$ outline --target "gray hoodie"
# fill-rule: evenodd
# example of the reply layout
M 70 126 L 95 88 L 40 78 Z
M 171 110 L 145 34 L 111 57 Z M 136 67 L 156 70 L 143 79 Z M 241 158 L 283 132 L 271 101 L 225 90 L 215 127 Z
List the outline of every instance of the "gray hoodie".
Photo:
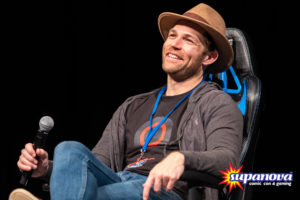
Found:
M 225 171 L 229 166 L 229 162 L 234 167 L 238 167 L 239 159 L 241 151 L 243 127 L 243 118 L 241 113 L 236 104 L 229 95 L 225 93 L 219 88 L 217 84 L 213 83 L 203 82 L 192 94 L 188 100 L 188 105 L 179 125 L 177 135 L 177 141 L 179 144 L 179 151 L 185 155 L 185 169 L 205 172 L 220 177 L 223 175 L 218 170 Z M 104 163 L 115 171 L 120 171 L 124 169 L 125 141 L 125 130 L 126 124 L 125 113 L 128 106 L 134 101 L 139 98 L 144 98 L 158 91 L 160 88 L 153 91 L 128 98 L 117 110 L 104 131 L 100 140 L 92 150 L 95 155 Z M 204 193 L 205 199 L 217 199 L 217 190 L 206 188 Z

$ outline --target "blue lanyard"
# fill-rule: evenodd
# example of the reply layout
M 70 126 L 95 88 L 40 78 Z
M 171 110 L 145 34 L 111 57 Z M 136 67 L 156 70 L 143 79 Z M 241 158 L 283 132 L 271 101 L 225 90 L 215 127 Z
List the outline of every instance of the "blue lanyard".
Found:
M 150 128 L 147 137 L 143 146 L 141 150 L 142 155 L 140 156 L 142 157 L 147 148 L 148 145 L 155 134 L 161 126 L 173 112 L 176 109 L 181 105 L 181 103 L 191 95 L 193 91 L 203 83 L 206 77 L 206 75 L 204 75 L 202 81 L 185 96 L 181 99 L 169 113 L 161 120 L 159 124 L 152 129 L 152 120 L 162 96 L 166 90 L 168 86 L 164 86 L 160 91 L 156 100 L 156 102 L 150 117 Z

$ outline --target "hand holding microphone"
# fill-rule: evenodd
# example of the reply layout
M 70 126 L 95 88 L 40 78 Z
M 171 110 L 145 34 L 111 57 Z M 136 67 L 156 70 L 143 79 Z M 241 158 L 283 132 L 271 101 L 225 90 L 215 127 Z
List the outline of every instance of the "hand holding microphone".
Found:
M 29 178 L 32 176 L 35 177 L 39 177 L 44 175 L 47 173 L 49 166 L 48 153 L 43 149 L 45 144 L 46 139 L 48 134 L 53 127 L 54 126 L 54 122 L 52 118 L 48 116 L 43 116 L 45 117 L 42 117 L 39 123 L 39 129 L 34 139 L 34 143 L 28 143 L 26 144 L 24 149 L 22 149 L 21 154 L 17 163 L 17 165 L 22 172 L 22 176 L 20 182 L 21 184 L 26 186 Z

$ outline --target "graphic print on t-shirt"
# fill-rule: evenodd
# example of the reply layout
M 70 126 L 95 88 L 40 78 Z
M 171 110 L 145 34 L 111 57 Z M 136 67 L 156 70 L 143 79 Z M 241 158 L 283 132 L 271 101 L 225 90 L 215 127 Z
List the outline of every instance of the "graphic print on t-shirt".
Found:
M 172 120 L 171 120 L 168 118 L 161 126 L 155 134 L 148 145 L 148 147 L 154 146 L 167 144 L 170 141 L 171 137 L 172 130 L 173 124 Z M 150 124 L 148 120 L 147 122 L 142 125 L 136 132 L 134 138 L 134 146 L 142 148 L 144 144 L 150 129 Z M 163 118 L 164 117 L 155 117 L 153 120 L 152 125 L 152 129 L 158 125 Z
M 147 146 L 146 152 L 141 156 L 141 150 L 149 133 L 150 127 L 150 117 L 157 98 L 158 94 L 154 94 L 147 98 L 140 98 L 133 102 L 128 108 L 126 112 L 126 118 L 127 122 L 126 129 L 126 153 L 125 162 L 128 170 L 139 174 L 148 175 L 149 171 L 166 156 L 169 152 L 178 150 L 177 133 L 181 118 L 187 106 L 187 101 L 183 101 L 181 105 L 174 110 L 174 111 L 158 129 Z M 186 93 L 174 96 L 162 96 L 152 120 L 152 131 L 159 124 L 186 94 Z
M 149 144 L 147 150 L 150 146 L 150 148 L 154 146 L 161 146 L 167 144 L 170 140 L 172 131 L 173 123 L 171 119 L 167 119 L 160 127 L 152 138 Z M 136 132 L 134 138 L 134 146 L 138 148 L 142 148 L 149 133 L 150 127 L 150 123 L 148 120 L 147 122 L 140 126 L 140 127 Z M 126 168 L 135 168 L 143 166 L 147 161 L 151 160 L 155 160 L 155 155 L 157 154 L 152 154 L 153 157 L 148 158 L 143 156 L 139 158 L 134 162 L 128 164 Z M 152 125 L 152 129 L 158 125 L 163 118 L 164 117 L 154 117 Z
M 128 165 L 127 165 L 126 169 L 140 167 L 144 165 L 148 160 L 155 160 L 155 158 L 141 158 L 143 159 L 138 159 L 137 161 L 132 163 Z

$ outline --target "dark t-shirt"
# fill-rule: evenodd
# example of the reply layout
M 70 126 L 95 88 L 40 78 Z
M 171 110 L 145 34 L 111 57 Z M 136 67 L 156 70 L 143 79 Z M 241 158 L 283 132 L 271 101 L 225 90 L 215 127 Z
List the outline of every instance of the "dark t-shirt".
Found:
M 143 157 L 139 161 L 140 151 L 145 141 L 150 128 L 150 118 L 158 93 L 154 94 L 147 98 L 135 100 L 128 108 L 126 112 L 126 151 L 125 149 L 126 154 L 125 158 L 126 166 L 125 170 L 148 176 L 150 170 L 170 152 L 178 150 L 178 141 L 171 145 L 169 144 L 177 140 L 177 130 L 182 116 L 187 106 L 187 99 L 176 109 L 174 111 L 162 125 L 158 130 L 151 140 Z M 175 106 L 187 93 L 174 96 L 162 96 L 152 122 L 154 128 Z M 184 181 L 177 181 L 174 186 L 174 191 L 184 199 L 186 199 L 187 185 Z

